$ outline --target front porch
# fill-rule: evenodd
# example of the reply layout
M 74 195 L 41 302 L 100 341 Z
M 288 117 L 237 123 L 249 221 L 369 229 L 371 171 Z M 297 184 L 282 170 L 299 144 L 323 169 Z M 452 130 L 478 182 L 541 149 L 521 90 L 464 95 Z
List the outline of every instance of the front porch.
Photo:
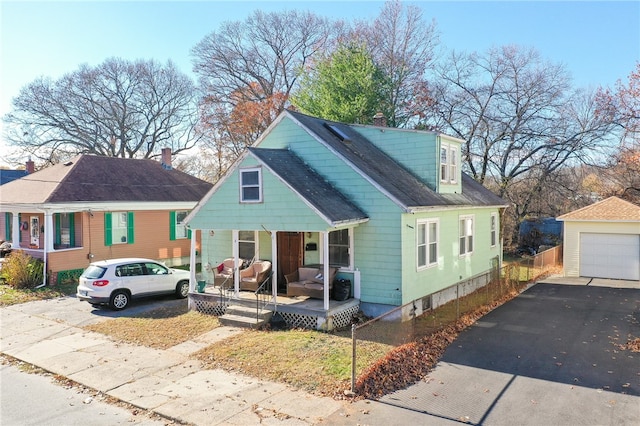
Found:
M 326 331 L 349 326 L 354 315 L 358 314 L 360 299 L 350 298 L 343 301 L 329 300 L 329 309 L 324 310 L 324 300 L 316 299 L 303 296 L 289 297 L 278 295 L 274 298 L 271 294 L 256 294 L 251 291 L 241 291 L 236 295 L 232 291 L 226 292 L 219 287 L 211 286 L 206 286 L 203 293 L 189 293 L 189 308 L 210 315 L 220 316 L 224 315 L 227 308 L 232 305 L 239 305 L 255 309 L 257 315 L 260 310 L 268 310 L 279 314 L 289 327 L 322 330 Z

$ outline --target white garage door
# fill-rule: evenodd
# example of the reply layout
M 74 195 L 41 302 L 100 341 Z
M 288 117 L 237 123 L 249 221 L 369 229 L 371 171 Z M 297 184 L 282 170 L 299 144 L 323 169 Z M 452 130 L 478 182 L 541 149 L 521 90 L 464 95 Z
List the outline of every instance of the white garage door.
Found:
M 632 280 L 640 280 L 640 235 L 582 233 L 580 239 L 580 276 Z

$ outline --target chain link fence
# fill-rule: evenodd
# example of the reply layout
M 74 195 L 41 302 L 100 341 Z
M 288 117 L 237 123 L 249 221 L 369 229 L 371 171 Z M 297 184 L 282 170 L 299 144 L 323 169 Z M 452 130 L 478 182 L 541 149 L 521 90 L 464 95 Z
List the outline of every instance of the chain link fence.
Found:
M 486 273 L 460 282 L 406 305 L 398 307 L 378 317 L 361 321 L 353 325 L 351 329 L 353 344 L 352 375 L 352 392 L 355 378 L 364 372 L 365 366 L 357 361 L 367 351 L 371 351 L 373 347 L 378 347 L 381 351 L 419 340 L 457 321 L 464 315 L 513 297 L 525 289 L 528 285 L 544 276 L 559 270 L 562 260 L 562 246 L 558 246 L 531 257 L 504 263 L 501 268 L 497 258 L 493 261 L 491 270 Z

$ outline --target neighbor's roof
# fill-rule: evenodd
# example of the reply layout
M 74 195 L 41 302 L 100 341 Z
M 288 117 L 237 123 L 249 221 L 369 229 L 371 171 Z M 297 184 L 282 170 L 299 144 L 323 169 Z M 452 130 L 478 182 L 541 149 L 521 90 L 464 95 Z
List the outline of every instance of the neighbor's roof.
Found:
M 14 180 L 19 179 L 29 174 L 26 170 L 14 170 L 0 169 L 0 185 L 8 183 Z
M 146 159 L 130 159 L 90 155 L 79 155 L 66 162 L 51 166 L 1 186 L 1 203 L 41 204 L 50 203 L 135 201 L 140 202 L 183 202 L 198 201 L 211 189 L 212 184 L 174 169 L 166 169 L 160 162 Z
M 298 156 L 286 149 L 273 149 L 249 148 L 249 151 L 267 166 L 271 170 L 334 224 L 366 220 L 368 216 L 354 204 L 343 194 L 303 162 Z
M 557 220 L 566 221 L 640 221 L 640 207 L 634 204 L 614 196 L 566 214 L 557 217 Z
M 349 125 L 313 117 L 292 111 L 287 111 L 291 116 L 307 129 L 327 144 L 394 198 L 405 208 L 409 210 L 424 207 L 467 206 L 507 206 L 505 201 L 462 172 L 462 194 L 439 194 L 407 169 L 372 143 Z M 328 129 L 328 125 L 335 127 L 350 139 L 345 142 Z M 386 128 L 387 133 L 398 129 Z

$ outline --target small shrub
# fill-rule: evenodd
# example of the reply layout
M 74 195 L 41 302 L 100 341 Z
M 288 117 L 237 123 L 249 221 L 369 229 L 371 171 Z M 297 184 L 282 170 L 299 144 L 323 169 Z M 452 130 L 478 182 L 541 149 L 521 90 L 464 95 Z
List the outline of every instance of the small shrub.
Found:
M 32 289 L 43 283 L 44 264 L 40 259 L 35 259 L 22 251 L 13 251 L 11 255 L 6 258 L 0 271 L 0 278 L 8 285 L 17 289 Z

